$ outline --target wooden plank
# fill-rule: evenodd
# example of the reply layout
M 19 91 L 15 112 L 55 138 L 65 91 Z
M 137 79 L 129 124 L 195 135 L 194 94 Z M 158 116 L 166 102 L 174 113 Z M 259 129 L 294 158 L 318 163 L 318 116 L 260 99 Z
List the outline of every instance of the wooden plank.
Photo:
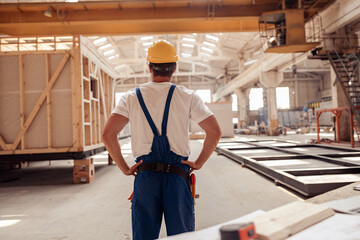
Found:
M 19 56 L 19 73 L 20 99 L 20 119 L 21 129 L 23 128 L 26 120 L 25 100 L 25 90 L 24 71 L 24 57 L 21 53 Z M 21 149 L 25 149 L 25 136 L 24 134 L 21 138 Z
M 98 139 L 97 143 L 100 143 L 101 141 L 101 128 L 100 124 L 101 126 L 100 113 L 100 102 L 97 102 L 97 125 Z
M 298 201 L 286 205 L 272 210 L 260 216 L 254 218 L 255 226 L 257 232 L 260 240 L 277 240 L 284 239 L 294 234 L 319 222 L 335 214 L 333 210 L 327 207 L 322 205 L 318 205 L 305 202 Z
M 86 151 L 85 149 L 87 149 L 88 145 L 91 149 L 92 146 L 90 146 L 91 144 L 91 125 L 84 124 L 84 142 L 85 140 L 84 145 L 84 151 Z
M 112 90 L 111 85 L 110 78 L 108 74 L 106 74 L 107 90 L 107 107 L 108 109 L 107 114 L 108 112 L 107 118 L 109 117 L 109 113 L 110 113 L 112 109 L 111 108 L 111 102 L 112 98 L 111 93 L 111 88 Z
M 193 133 L 189 134 L 189 136 L 190 140 L 203 139 L 205 139 L 206 135 L 205 133 L 200 133 L 202 134 L 196 133 Z
M 72 116 L 73 142 L 78 151 L 83 151 L 83 141 L 84 143 L 83 134 L 83 109 L 82 111 L 83 105 L 82 106 L 83 92 L 82 88 L 83 84 L 82 73 L 81 58 L 80 49 L 72 49 L 71 56 L 72 56 L 71 61 L 71 83 L 72 105 Z
M 89 62 L 88 58 L 83 55 L 82 58 L 82 70 L 83 76 L 84 76 L 89 79 L 90 78 L 89 75 Z
M 43 91 L 30 114 L 22 128 L 19 133 L 14 143 L 13 144 L 11 149 L 14 151 L 17 147 L 20 141 L 30 126 L 36 115 L 40 109 L 42 104 L 44 101 L 48 93 L 53 86 L 64 67 L 68 60 L 70 56 L 67 52 L 64 56 L 53 75 Z
M 102 143 L 98 144 L 94 144 L 90 146 L 86 146 L 84 147 L 84 151 L 86 151 L 94 149 L 101 147 L 102 147 L 105 145 Z
M 60 152 L 58 153 L 67 152 L 77 152 L 77 148 L 71 147 L 51 148 L 52 149 L 47 148 L 35 149 L 25 149 L 23 150 L 19 149 L 14 151 L 10 150 L 12 145 L 10 144 L 6 144 L 10 146 L 7 147 L 8 150 L 2 151 L 0 151 L 0 155 L 19 154 L 26 154 L 45 153 L 55 153 Z
M 104 89 L 104 93 L 105 107 L 106 111 L 105 112 L 105 116 L 107 120 L 108 117 L 109 110 L 108 105 L 109 101 L 108 90 L 107 74 L 103 71 L 102 72 L 103 77 Z
M 115 108 L 113 107 L 115 107 L 117 103 L 115 101 L 115 78 L 111 78 L 112 80 L 112 91 L 111 89 L 112 95 L 111 106 L 111 110 Z
M 52 142 L 53 136 L 53 131 L 52 133 L 53 128 L 52 113 L 52 91 L 50 90 L 47 95 L 47 99 L 46 97 L 47 103 L 47 120 L 48 138 L 48 148 L 52 148 L 53 146 Z M 46 78 L 47 84 L 48 84 L 51 78 L 50 61 L 50 55 L 48 54 L 44 54 L 45 58 L 46 68 L 45 67 L 46 73 Z
M 101 128 L 101 132 L 102 132 L 105 126 L 106 120 L 105 114 L 104 111 L 104 105 L 102 104 L 100 104 L 100 118 Z M 101 101 L 104 101 L 103 97 L 102 99 L 101 97 Z
M 100 75 L 99 81 L 100 79 L 100 85 L 101 102 L 103 106 L 104 112 L 104 120 L 106 123 L 107 116 L 106 105 L 105 101 L 104 88 L 104 81 L 102 71 L 100 71 L 99 77 Z
M 91 102 L 91 108 L 90 106 L 91 114 L 91 143 L 92 145 L 96 143 L 96 118 L 95 113 L 96 115 L 95 109 L 96 103 L 93 99 Z
M 1 135 L 0 136 L 0 146 L 3 150 L 7 150 L 8 149 L 7 145 L 3 139 Z

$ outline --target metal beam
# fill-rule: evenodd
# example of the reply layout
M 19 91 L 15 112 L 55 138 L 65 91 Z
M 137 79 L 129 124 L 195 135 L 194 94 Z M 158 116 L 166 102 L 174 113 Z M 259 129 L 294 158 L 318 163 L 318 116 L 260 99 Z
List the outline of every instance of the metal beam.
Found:
M 350 23 L 359 19 L 360 13 L 360 1 L 348 0 L 337 0 L 327 8 L 323 11 L 319 13 L 321 17 L 323 32 L 328 33 L 334 32 L 338 29 Z
M 319 81 L 322 79 L 318 78 L 284 78 L 283 82 L 284 80 L 284 82 L 297 81 Z
M 175 76 L 194 76 L 209 75 L 211 74 L 210 70 L 209 72 L 176 72 L 172 75 Z M 149 76 L 149 73 L 145 73 L 141 72 L 143 73 L 134 74 L 130 74 L 122 75 L 121 74 L 117 77 L 122 78 L 144 78 Z
M 303 73 L 314 72 L 330 72 L 330 68 L 306 68 L 302 69 L 298 69 L 295 71 Z M 285 70 L 282 72 L 290 73 L 294 71 L 291 70 Z
M 107 3 L 86 3 L 58 4 L 54 3 L 24 4 L 0 4 L 0 33 L 14 35 L 38 35 L 61 34 L 81 34 L 85 35 L 102 34 L 111 35 L 147 33 L 145 34 L 164 33 L 207 32 L 221 32 L 258 31 L 258 17 L 265 11 L 273 11 L 276 7 L 273 3 L 257 5 L 225 5 L 217 6 L 215 15 L 209 19 L 207 6 L 183 6 L 177 7 L 176 4 L 165 7 L 150 8 L 146 7 L 146 3 L 138 2 L 139 7 L 125 8 L 119 9 L 117 4 L 108 4 Z M 44 16 L 44 11 L 50 7 L 54 8 L 53 17 L 48 17 Z M 23 12 L 15 11 L 20 6 Z M 62 11 L 61 17 L 56 11 Z M 88 7 L 85 10 L 84 5 Z
M 207 57 L 208 62 L 215 61 L 229 61 L 229 59 L 236 58 L 237 58 L 236 55 L 231 55 L 223 54 L 223 56 L 213 56 Z M 200 56 L 186 57 L 180 57 L 179 55 L 179 61 L 182 62 L 195 62 L 198 64 L 202 63 L 204 58 L 205 57 Z M 147 60 L 144 58 L 130 58 L 126 59 L 120 59 L 116 62 L 118 63 L 121 64 L 130 64 L 142 62 L 144 62 Z

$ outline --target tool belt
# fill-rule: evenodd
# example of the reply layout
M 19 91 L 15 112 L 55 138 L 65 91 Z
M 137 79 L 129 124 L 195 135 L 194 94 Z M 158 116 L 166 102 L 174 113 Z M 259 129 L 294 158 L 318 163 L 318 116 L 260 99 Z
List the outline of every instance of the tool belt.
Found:
M 183 169 L 179 167 L 174 166 L 169 164 L 157 162 L 153 162 L 149 163 L 142 163 L 138 168 L 138 172 L 145 171 L 152 171 L 157 172 L 172 173 L 178 175 L 185 179 L 187 182 L 189 179 L 189 174 Z

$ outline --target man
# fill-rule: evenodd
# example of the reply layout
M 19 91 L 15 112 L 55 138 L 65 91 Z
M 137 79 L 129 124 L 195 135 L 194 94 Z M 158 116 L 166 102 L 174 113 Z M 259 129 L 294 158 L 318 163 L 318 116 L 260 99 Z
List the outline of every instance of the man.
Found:
M 176 68 L 177 57 L 175 48 L 166 41 L 157 41 L 149 48 L 147 58 L 152 79 L 149 83 L 143 84 L 138 88 L 128 91 L 121 99 L 108 120 L 103 133 L 102 139 L 109 153 L 117 165 L 125 175 L 135 175 L 134 192 L 132 202 L 132 220 L 133 240 L 158 239 L 163 213 L 165 218 L 167 235 L 173 235 L 194 230 L 194 200 L 191 194 L 188 180 L 190 172 L 200 169 L 208 159 L 214 150 L 221 136 L 219 125 L 212 113 L 194 92 L 183 87 L 170 84 L 171 77 Z M 190 151 L 188 131 L 190 118 L 195 121 L 206 131 L 206 136 L 202 150 L 196 161 L 187 161 Z M 116 135 L 121 131 L 128 121 L 130 120 L 132 151 L 137 163 L 130 167 L 125 163 Z

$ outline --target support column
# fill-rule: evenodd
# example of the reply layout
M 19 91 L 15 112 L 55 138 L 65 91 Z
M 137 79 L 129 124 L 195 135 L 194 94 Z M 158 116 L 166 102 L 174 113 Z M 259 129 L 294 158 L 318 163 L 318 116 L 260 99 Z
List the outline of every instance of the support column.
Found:
M 238 114 L 238 118 L 239 128 L 245 128 L 247 127 L 248 113 L 248 106 L 247 108 L 249 101 L 249 91 L 247 91 L 241 88 L 237 88 L 235 89 L 235 93 L 237 96 Z
M 73 183 L 77 184 L 80 183 L 90 183 L 95 180 L 94 179 L 95 170 L 94 165 L 93 158 L 87 158 L 89 159 L 74 160 L 73 175 Z
M 349 107 L 346 97 L 338 83 L 337 82 L 334 87 L 334 83 L 336 79 L 336 74 L 332 67 L 331 69 L 330 67 L 330 78 L 331 82 L 332 98 L 332 102 L 333 108 L 344 107 Z M 345 141 L 350 141 L 350 119 L 349 112 L 347 111 L 343 111 L 340 118 L 339 119 L 339 123 L 340 133 L 336 140 Z
M 268 113 L 268 122 L 269 135 L 273 136 L 277 136 L 279 134 L 278 127 L 278 115 L 276 99 L 276 88 L 283 80 L 283 73 L 282 73 L 275 71 L 272 71 L 268 72 L 262 72 L 260 79 L 260 81 L 266 88 L 267 93 Z

